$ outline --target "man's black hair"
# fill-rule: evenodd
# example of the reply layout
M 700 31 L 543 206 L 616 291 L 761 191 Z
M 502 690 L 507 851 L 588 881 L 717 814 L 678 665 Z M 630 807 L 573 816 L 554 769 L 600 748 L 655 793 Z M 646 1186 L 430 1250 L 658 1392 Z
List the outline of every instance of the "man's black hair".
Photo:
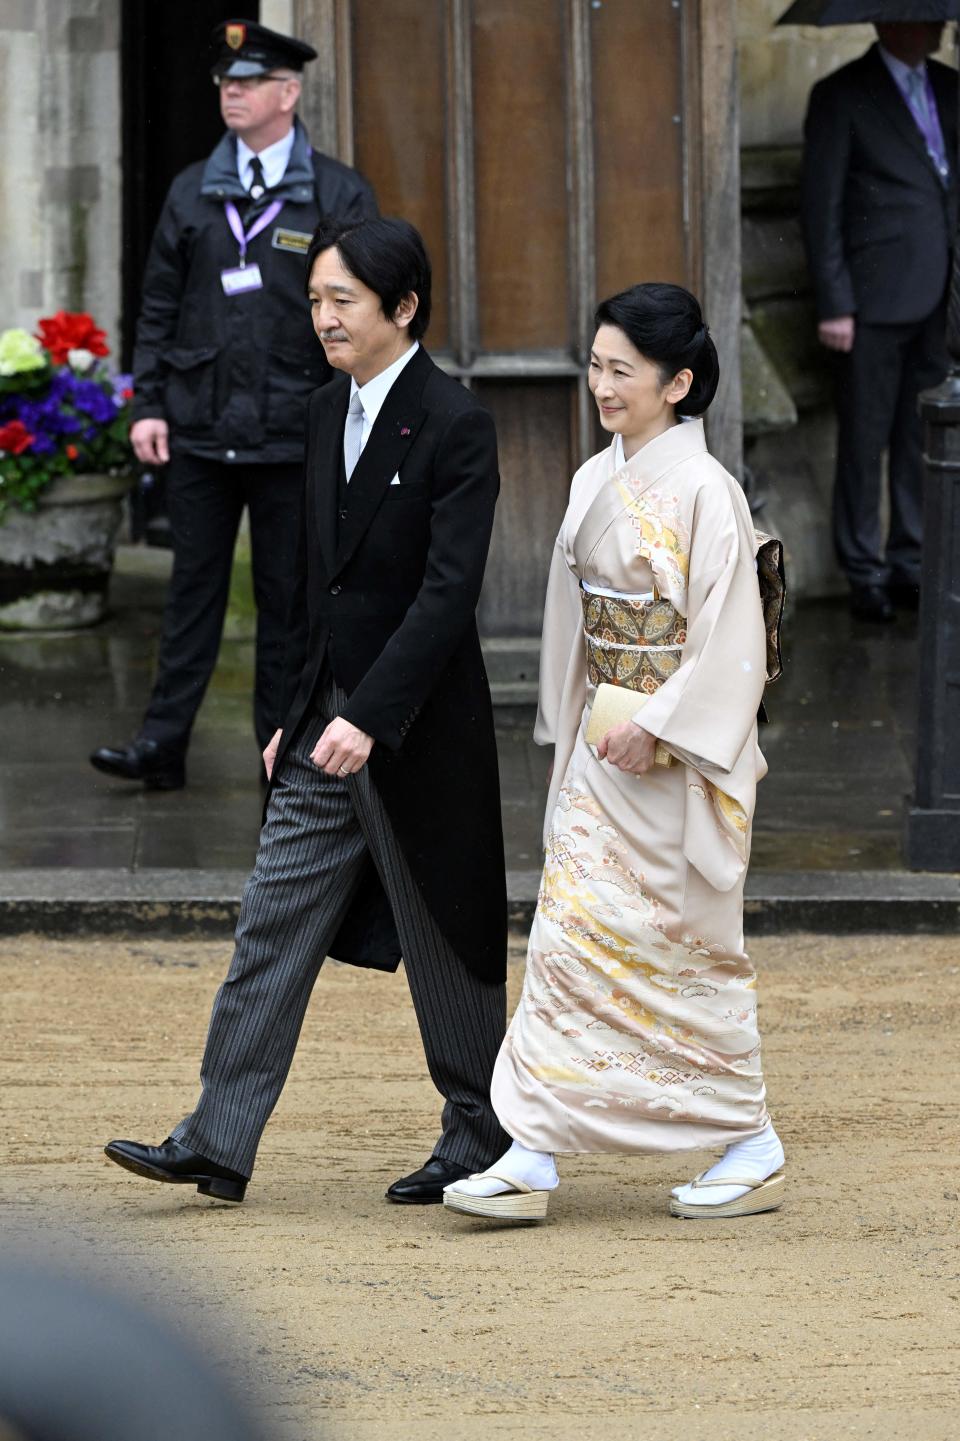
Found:
M 431 265 L 422 237 L 413 225 L 403 219 L 378 217 L 352 222 L 323 220 L 313 235 L 306 257 L 306 283 L 308 290 L 311 273 L 316 259 L 323 251 L 335 247 L 346 270 L 379 297 L 384 314 L 392 321 L 401 302 L 412 292 L 416 295 L 419 304 L 408 329 L 411 340 L 421 340 L 428 327 L 431 309 Z

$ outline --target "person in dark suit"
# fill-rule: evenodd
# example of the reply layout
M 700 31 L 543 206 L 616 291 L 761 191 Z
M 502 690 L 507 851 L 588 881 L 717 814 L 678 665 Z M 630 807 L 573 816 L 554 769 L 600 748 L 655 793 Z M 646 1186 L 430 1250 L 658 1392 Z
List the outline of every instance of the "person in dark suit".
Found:
M 802 196 L 802 223 L 819 318 L 818 339 L 837 356 L 838 451 L 834 503 L 834 534 L 838 558 L 850 582 L 852 611 L 862 620 L 892 620 L 894 602 L 915 608 L 919 592 L 922 528 L 922 432 L 917 403 L 919 392 L 939 382 L 946 372 L 945 301 L 957 213 L 957 79 L 954 71 L 926 58 L 939 47 L 942 23 L 878 24 L 879 41 L 867 53 L 818 83 L 811 93 L 806 120 Z M 881 464 L 885 450 L 889 458 L 889 532 L 884 546 L 881 519 Z
M 174 565 L 166 600 L 155 683 L 138 733 L 129 743 L 100 746 L 89 758 L 97 771 L 153 789 L 180 789 L 186 782 L 185 758 L 193 725 L 217 660 L 228 598 L 235 542 L 244 506 L 248 509 L 257 626 L 253 721 L 261 752 L 278 724 L 290 576 L 295 552 L 307 397 L 331 375 L 303 309 L 304 255 L 320 218 L 356 219 L 378 213 L 372 189 L 356 171 L 313 149 L 296 114 L 303 66 L 317 56 L 312 46 L 252 22 L 227 21 L 213 31 L 214 71 L 226 133 L 208 159 L 191 165 L 173 180 L 153 238 L 144 280 L 134 356 L 133 447 L 140 462 L 165 468 Z
M 214 1005 L 197 1107 L 160 1147 L 115 1140 L 105 1150 L 119 1165 L 154 1180 L 196 1183 L 202 1193 L 242 1201 L 261 1133 L 283 1087 L 314 982 L 326 954 L 357 964 L 395 970 L 403 955 L 431 1076 L 445 1099 L 441 1135 L 427 1164 L 388 1188 L 391 1201 L 439 1204 L 446 1184 L 487 1166 L 507 1143 L 488 1099 L 493 1066 L 505 1028 L 506 895 L 496 749 L 491 703 L 475 621 L 499 484 L 493 419 L 465 388 L 438 369 L 420 343 L 430 316 L 430 265 L 419 234 L 403 220 L 321 225 L 307 254 L 314 328 L 338 377 L 310 397 L 303 512 L 289 633 L 286 718 L 263 754 L 270 785 L 256 866 L 245 888 L 233 961 Z

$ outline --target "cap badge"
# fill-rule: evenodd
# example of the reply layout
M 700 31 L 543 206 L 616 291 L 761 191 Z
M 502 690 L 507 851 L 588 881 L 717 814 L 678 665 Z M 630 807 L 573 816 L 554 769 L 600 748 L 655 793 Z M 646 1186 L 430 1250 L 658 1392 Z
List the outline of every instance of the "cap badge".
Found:
M 225 31 L 225 37 L 227 45 L 233 50 L 238 50 L 242 47 L 246 39 L 247 27 L 245 24 L 227 24 Z

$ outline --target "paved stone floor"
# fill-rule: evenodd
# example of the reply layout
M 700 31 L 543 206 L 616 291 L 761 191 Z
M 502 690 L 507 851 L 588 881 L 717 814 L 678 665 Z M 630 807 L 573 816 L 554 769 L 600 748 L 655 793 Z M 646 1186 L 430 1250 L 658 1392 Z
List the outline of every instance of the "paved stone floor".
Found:
M 250 720 L 251 641 L 242 635 L 229 635 L 197 725 L 189 759 L 189 787 L 178 794 L 149 793 L 97 775 L 86 756 L 99 743 L 124 741 L 135 733 L 152 680 L 168 554 L 129 547 L 122 551 L 112 593 L 112 614 L 102 625 L 84 633 L 0 637 L 0 678 L 4 743 L 0 763 L 0 869 L 69 867 L 137 870 L 153 868 L 246 869 L 253 858 L 260 817 L 259 763 Z M 899 868 L 903 807 L 911 785 L 916 663 L 916 619 L 902 615 L 890 628 L 853 623 L 842 601 L 799 606 L 789 619 L 786 675 L 767 694 L 772 721 L 760 737 L 771 771 L 761 787 L 754 846 L 753 871 L 883 870 Z M 512 705 L 497 709 L 508 869 L 522 871 L 538 866 L 547 754 L 531 742 L 532 707 Z M 491 667 L 492 679 L 510 684 L 509 656 L 498 655 Z

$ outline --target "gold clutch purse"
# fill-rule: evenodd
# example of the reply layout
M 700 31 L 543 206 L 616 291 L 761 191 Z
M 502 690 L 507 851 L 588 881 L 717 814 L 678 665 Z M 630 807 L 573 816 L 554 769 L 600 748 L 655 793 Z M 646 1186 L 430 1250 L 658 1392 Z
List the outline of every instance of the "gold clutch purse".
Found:
M 597 688 L 587 727 L 585 739 L 589 745 L 598 746 L 604 735 L 615 726 L 626 721 L 631 721 L 646 701 L 646 696 L 622 686 L 617 686 L 602 682 Z M 655 753 L 655 764 L 667 767 L 676 763 L 675 756 L 658 740 Z

